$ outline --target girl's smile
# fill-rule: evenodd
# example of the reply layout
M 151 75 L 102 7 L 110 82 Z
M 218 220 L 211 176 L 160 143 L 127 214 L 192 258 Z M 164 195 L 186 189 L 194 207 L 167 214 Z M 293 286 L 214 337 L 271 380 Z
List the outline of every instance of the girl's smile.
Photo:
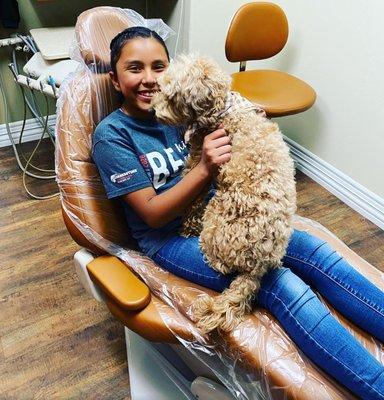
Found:
M 137 95 L 139 99 L 145 102 L 151 102 L 151 97 L 152 99 L 153 95 L 157 90 L 144 90 L 143 91 L 139 91 L 138 90 Z
M 155 92 L 159 90 L 157 82 L 157 77 L 168 67 L 168 60 L 167 55 L 162 45 L 156 40 L 152 38 L 135 38 L 127 42 L 122 49 L 119 59 L 116 64 L 116 73 L 111 71 L 110 74 L 115 88 L 123 94 L 125 100 L 121 108 L 129 115 L 142 119 L 152 117 L 151 100 Z

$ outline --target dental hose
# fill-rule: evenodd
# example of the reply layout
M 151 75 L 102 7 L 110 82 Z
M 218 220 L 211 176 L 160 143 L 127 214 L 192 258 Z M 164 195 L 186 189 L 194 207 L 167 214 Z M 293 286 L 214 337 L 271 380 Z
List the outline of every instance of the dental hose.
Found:
M 6 130 L 12 146 L 18 166 L 23 172 L 23 186 L 30 197 L 40 200 L 51 198 L 59 195 L 59 192 L 45 196 L 40 196 L 33 193 L 28 189 L 26 182 L 26 177 L 27 175 L 33 178 L 40 179 L 54 179 L 56 175 L 41 175 L 28 171 L 29 167 L 42 172 L 51 173 L 55 171 L 51 169 L 43 169 L 35 166 L 31 162 L 37 150 L 41 143 L 45 133 L 49 131 L 48 127 L 49 107 L 47 98 L 45 97 L 47 108 L 47 116 L 43 119 L 38 117 L 36 110 L 30 110 L 43 126 L 42 134 L 38 142 L 28 158 L 28 160 L 22 152 L 22 156 L 26 162 L 25 165 L 21 162 L 18 149 L 12 135 L 12 133 L 9 122 L 9 112 L 8 103 L 6 98 L 3 79 L 0 73 L 0 90 L 2 94 L 2 98 L 4 105 Z M 26 113 L 26 103 L 31 108 L 23 89 L 20 85 L 24 101 L 24 116 L 22 128 L 21 130 L 19 144 L 21 143 L 21 139 L 25 129 Z M 52 141 L 50 133 L 49 135 Z

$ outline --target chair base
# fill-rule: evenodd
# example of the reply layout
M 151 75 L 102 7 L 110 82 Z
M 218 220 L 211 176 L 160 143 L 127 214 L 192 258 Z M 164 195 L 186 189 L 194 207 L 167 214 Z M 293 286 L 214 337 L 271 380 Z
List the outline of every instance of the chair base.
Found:
M 162 344 L 149 342 L 127 328 L 125 328 L 128 366 L 130 383 L 131 395 L 132 400 L 146 400 L 150 399 L 163 400 L 236 400 L 224 386 L 210 379 L 200 376 L 196 376 L 182 360 L 174 349 L 168 344 Z
M 163 400 L 196 400 L 190 389 L 190 383 L 152 344 L 125 327 L 128 365 L 131 395 L 132 400 L 146 400 L 150 399 Z

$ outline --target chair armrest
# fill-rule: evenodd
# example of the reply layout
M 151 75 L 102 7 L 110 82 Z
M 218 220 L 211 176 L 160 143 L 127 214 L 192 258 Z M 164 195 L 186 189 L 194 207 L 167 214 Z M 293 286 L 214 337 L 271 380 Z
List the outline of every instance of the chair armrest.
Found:
M 114 256 L 104 255 L 96 258 L 87 265 L 87 269 L 91 280 L 101 288 L 103 292 L 111 298 L 124 309 L 131 311 L 140 310 L 147 306 L 151 299 L 151 295 L 148 287 L 135 275 L 131 271 L 124 263 Z

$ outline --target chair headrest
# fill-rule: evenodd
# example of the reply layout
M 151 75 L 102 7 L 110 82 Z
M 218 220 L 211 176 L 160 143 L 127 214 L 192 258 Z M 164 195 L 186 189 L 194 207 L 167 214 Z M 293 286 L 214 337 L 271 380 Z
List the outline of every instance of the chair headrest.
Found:
M 74 58 L 78 58 L 78 61 L 83 62 L 98 72 L 104 72 L 109 70 L 110 58 L 110 42 L 118 33 L 127 28 L 134 26 L 144 26 L 155 31 L 165 40 L 175 32 L 160 19 L 146 19 L 133 10 L 106 6 L 101 6 L 85 11 L 79 15 L 75 30 L 75 35 L 77 43 Z
M 112 39 L 121 31 L 129 27 L 137 25 L 137 18 L 132 18 L 133 14 L 132 15 L 123 9 L 105 6 L 98 7 L 85 11 L 79 15 L 75 30 L 76 39 L 82 60 L 88 65 L 94 64 L 100 66 L 105 66 L 105 71 L 107 71 L 110 63 L 110 51 L 109 46 Z M 102 72 L 100 68 L 97 72 Z

